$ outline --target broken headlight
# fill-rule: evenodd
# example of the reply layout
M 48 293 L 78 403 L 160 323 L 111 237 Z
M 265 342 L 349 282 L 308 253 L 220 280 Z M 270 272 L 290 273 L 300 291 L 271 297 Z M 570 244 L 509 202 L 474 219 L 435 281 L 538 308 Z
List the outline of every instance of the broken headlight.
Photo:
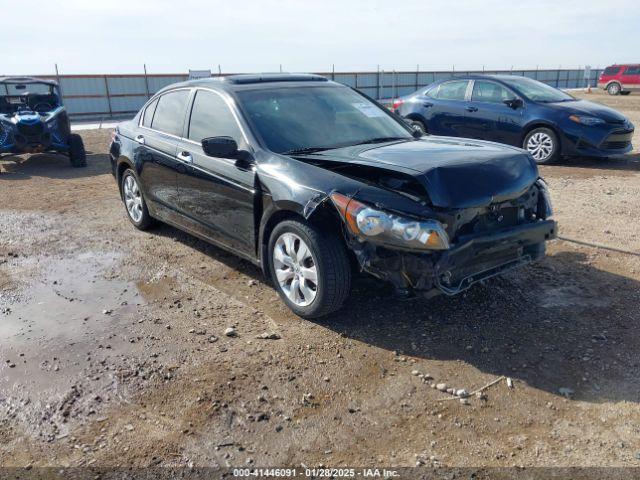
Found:
M 442 224 L 436 220 L 416 220 L 389 213 L 373 208 L 347 196 L 334 192 L 331 196 L 332 201 L 340 213 L 349 231 L 362 240 L 383 244 L 392 247 L 431 250 L 441 250 L 449 248 L 449 238 Z

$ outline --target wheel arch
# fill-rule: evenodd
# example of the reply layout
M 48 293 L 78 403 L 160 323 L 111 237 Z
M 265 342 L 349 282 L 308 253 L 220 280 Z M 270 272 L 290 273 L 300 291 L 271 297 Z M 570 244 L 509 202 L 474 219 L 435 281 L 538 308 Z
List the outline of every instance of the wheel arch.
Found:
M 257 252 L 260 260 L 260 264 L 264 274 L 268 277 L 269 260 L 268 247 L 269 241 L 271 234 L 277 225 L 282 222 L 288 220 L 295 220 L 305 223 L 310 223 L 323 226 L 324 228 L 333 229 L 337 232 L 341 232 L 343 223 L 331 201 L 327 196 L 309 210 L 309 205 L 303 205 L 289 201 L 275 203 L 268 206 L 264 209 L 259 231 L 257 238 Z
M 422 115 L 416 112 L 412 112 L 404 116 L 405 119 L 417 121 L 421 122 L 424 126 L 427 131 L 428 131 L 428 122 L 426 118 Z
M 524 140 L 529 133 L 533 130 L 537 128 L 547 128 L 553 131 L 557 138 L 560 143 L 560 147 L 562 147 L 562 138 L 561 133 L 557 126 L 550 122 L 542 120 L 535 120 L 523 128 L 520 138 L 520 146 L 522 149 Z
M 607 90 L 611 84 L 618 84 L 618 85 L 622 91 L 622 83 L 617 79 L 612 79 L 606 83 L 604 89 Z
M 122 184 L 121 186 L 122 175 L 126 169 L 130 169 L 135 170 L 133 163 L 126 157 L 120 157 L 116 163 L 116 167 L 115 171 L 116 179 L 121 196 L 122 194 Z

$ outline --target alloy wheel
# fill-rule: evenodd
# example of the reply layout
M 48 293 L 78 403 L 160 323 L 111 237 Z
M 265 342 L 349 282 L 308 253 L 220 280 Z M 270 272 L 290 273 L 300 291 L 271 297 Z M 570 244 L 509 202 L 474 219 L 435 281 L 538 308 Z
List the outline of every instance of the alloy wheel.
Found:
M 318 276 L 317 265 L 312 253 L 307 244 L 297 235 L 290 232 L 285 232 L 275 242 L 273 254 L 274 269 L 280 289 L 282 290 L 290 301 L 299 306 L 307 306 L 313 302 L 318 292 Z
M 143 202 L 141 193 L 137 182 L 133 175 L 127 175 L 123 183 L 123 189 L 124 199 L 127 211 L 133 221 L 137 223 L 141 221 L 143 214 Z
M 553 139 L 547 134 L 543 132 L 536 132 L 527 140 L 526 148 L 536 161 L 543 161 L 547 159 L 552 155 L 554 148 Z

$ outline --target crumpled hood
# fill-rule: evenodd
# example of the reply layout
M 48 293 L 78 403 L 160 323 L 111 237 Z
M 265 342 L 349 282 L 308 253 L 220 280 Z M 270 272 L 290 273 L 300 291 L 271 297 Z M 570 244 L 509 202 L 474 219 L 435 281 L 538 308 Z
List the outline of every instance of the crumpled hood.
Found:
M 589 101 L 583 100 L 576 101 L 572 101 L 552 103 L 546 104 L 560 110 L 566 110 L 568 116 L 572 114 L 592 116 L 603 120 L 610 123 L 623 123 L 627 120 L 625 116 L 610 107 Z
M 367 145 L 323 152 L 319 157 L 345 162 L 376 166 L 390 170 L 395 170 L 412 176 L 425 187 L 432 204 L 437 207 L 462 208 L 486 206 L 494 202 L 517 198 L 527 191 L 539 176 L 537 166 L 529 154 L 519 149 L 490 142 L 444 137 L 427 137 L 417 141 L 410 141 L 377 146 Z

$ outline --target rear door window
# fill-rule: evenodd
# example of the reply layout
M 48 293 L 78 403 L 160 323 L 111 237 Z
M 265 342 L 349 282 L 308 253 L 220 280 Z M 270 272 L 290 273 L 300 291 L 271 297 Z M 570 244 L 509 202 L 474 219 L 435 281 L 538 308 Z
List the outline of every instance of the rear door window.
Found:
M 502 103 L 506 100 L 514 98 L 514 95 L 508 90 L 502 86 L 496 83 L 487 81 L 480 81 L 476 80 L 473 87 L 472 100 L 479 102 L 498 103 Z
M 154 113 L 156 109 L 156 107 L 158 103 L 158 99 L 156 99 L 147 106 L 144 111 L 143 117 L 142 126 L 149 128 L 151 128 Z
M 609 67 L 605 68 L 604 72 L 604 75 L 615 75 L 619 73 L 620 69 L 620 67 L 616 66 L 614 67 Z
M 441 84 L 437 92 L 434 96 L 439 99 L 448 100 L 465 100 L 466 92 L 468 84 L 468 80 L 461 80 L 459 81 L 452 81 Z
M 152 122 L 152 128 L 159 131 L 180 137 L 182 133 L 186 106 L 189 94 L 189 90 L 178 90 L 162 95 L 159 99 Z
M 625 70 L 624 75 L 636 75 L 640 74 L 640 66 L 627 66 Z

